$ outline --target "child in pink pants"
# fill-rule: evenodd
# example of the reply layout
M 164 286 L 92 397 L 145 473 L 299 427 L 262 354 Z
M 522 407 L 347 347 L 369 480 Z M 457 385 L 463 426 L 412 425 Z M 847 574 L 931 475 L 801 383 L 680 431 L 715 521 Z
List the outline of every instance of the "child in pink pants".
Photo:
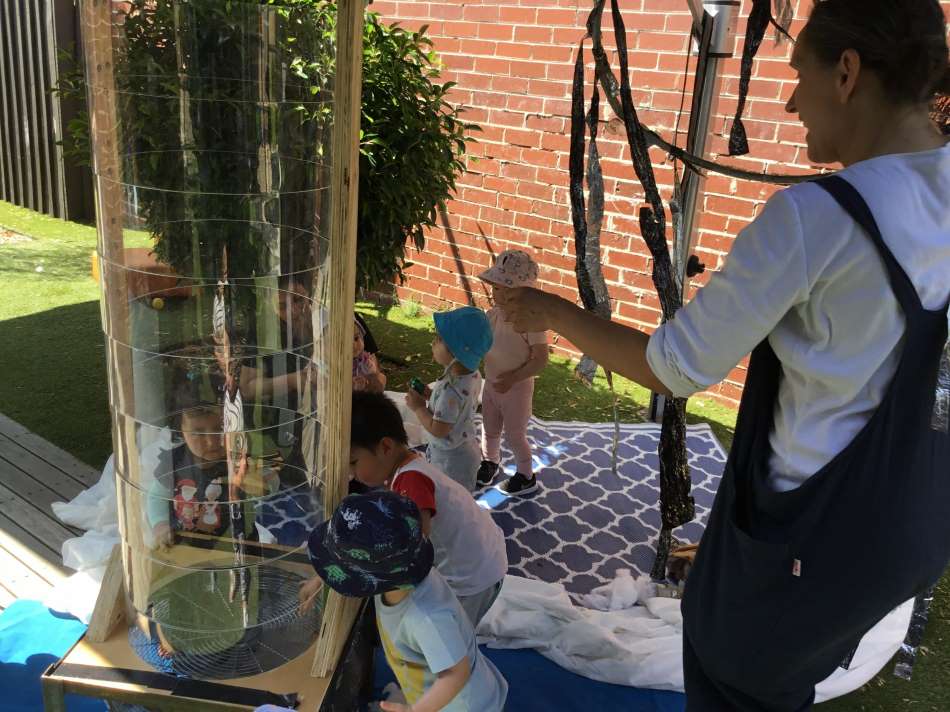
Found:
M 527 426 L 531 416 L 535 377 L 548 364 L 547 332 L 516 333 L 499 307 L 508 289 L 534 286 L 538 276 L 538 267 L 527 253 L 517 250 L 509 250 L 500 254 L 491 268 L 478 277 L 491 285 L 495 306 L 487 313 L 493 336 L 493 345 L 484 360 L 485 381 L 482 399 L 483 433 L 482 442 L 483 460 L 477 474 L 477 482 L 481 487 L 490 484 L 499 470 L 501 437 L 503 433 L 516 459 L 516 474 L 496 487 L 504 494 L 518 496 L 535 491 L 538 487 L 536 477 L 533 472 L 531 447 L 527 439 Z

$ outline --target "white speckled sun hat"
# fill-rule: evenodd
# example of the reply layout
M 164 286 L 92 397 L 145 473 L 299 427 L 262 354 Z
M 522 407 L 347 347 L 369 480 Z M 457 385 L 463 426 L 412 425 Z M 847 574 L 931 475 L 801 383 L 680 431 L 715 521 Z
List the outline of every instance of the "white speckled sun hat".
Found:
M 498 255 L 493 266 L 479 275 L 480 279 L 489 283 L 509 288 L 530 287 L 536 283 L 539 273 L 537 265 L 526 252 L 519 250 L 507 250 Z

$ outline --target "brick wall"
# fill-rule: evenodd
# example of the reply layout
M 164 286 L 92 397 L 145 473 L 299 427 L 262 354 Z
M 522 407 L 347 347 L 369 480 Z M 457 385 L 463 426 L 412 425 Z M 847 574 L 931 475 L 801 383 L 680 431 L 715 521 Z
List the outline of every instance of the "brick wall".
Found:
M 442 80 L 458 82 L 449 99 L 467 108 L 466 119 L 481 126 L 454 199 L 450 202 L 422 252 L 412 251 L 409 278 L 397 294 L 434 308 L 458 304 L 485 304 L 487 292 L 475 276 L 489 265 L 494 254 L 513 246 L 529 250 L 541 266 L 542 288 L 577 300 L 568 190 L 569 116 L 573 60 L 591 4 L 588 0 L 509 0 L 414 2 L 375 0 L 370 9 L 410 29 L 427 25 L 443 64 Z M 635 219 L 643 198 L 634 174 L 622 124 L 604 103 L 599 143 L 605 179 L 606 212 L 602 236 L 604 269 L 616 318 L 652 332 L 661 315 L 650 276 L 651 263 Z M 677 143 L 684 145 L 695 59 L 684 73 L 691 19 L 686 0 L 620 0 L 627 33 L 634 100 L 641 120 L 669 139 L 673 136 L 685 80 L 687 94 Z M 775 47 L 771 31 L 758 54 L 745 113 L 750 155 L 725 161 L 755 171 L 800 173 L 813 171 L 805 154 L 802 129 L 783 109 L 794 83 L 787 65 L 790 45 Z M 710 175 L 702 203 L 697 252 L 710 271 L 719 268 L 735 234 L 755 218 L 775 189 L 763 184 Z M 743 0 L 734 57 L 725 63 L 723 89 L 708 149 L 714 157 L 725 155 L 728 133 L 737 103 L 739 60 L 750 0 Z M 738 400 L 746 371 L 743 362 L 710 395 L 733 404 Z M 671 194 L 673 170 L 662 151 L 650 150 L 665 202 Z M 616 74 L 619 70 L 608 10 L 604 18 L 604 40 Z M 795 36 L 811 6 L 810 0 L 796 0 Z M 563 353 L 577 354 L 563 338 L 554 346 Z M 693 291 L 708 279 L 708 271 L 692 284 Z M 588 65 L 588 97 L 593 77 Z

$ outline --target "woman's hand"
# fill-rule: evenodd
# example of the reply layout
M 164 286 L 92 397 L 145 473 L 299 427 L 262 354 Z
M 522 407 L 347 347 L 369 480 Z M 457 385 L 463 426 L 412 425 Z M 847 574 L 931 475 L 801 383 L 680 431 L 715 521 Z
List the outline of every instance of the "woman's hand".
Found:
M 555 323 L 554 313 L 559 303 L 565 301 L 559 297 L 533 288 L 507 289 L 496 303 L 503 311 L 506 321 L 512 324 L 515 330 L 520 333 L 539 332 L 550 330 L 557 330 Z

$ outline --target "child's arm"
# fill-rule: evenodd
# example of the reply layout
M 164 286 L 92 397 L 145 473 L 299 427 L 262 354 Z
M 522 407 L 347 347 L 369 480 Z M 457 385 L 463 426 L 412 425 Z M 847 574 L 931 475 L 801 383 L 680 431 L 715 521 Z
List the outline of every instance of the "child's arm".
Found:
M 432 412 L 427 405 L 423 397 L 415 391 L 411 389 L 407 392 L 406 400 L 407 405 L 414 413 L 422 426 L 433 436 L 437 438 L 446 438 L 451 432 L 453 427 L 452 423 L 436 420 Z
M 170 518 L 170 500 L 172 496 L 172 473 L 165 473 L 153 479 L 148 488 L 146 498 L 146 517 L 151 529 L 153 547 L 164 549 L 169 547 L 172 542 L 172 532 Z
M 499 393 L 505 393 L 518 383 L 541 373 L 548 364 L 549 354 L 549 348 L 547 344 L 535 344 L 530 347 L 529 358 L 527 362 L 517 369 L 501 374 L 493 383 L 493 389 Z
M 372 364 L 372 371 L 365 376 L 366 380 L 366 390 L 371 392 L 382 393 L 385 389 L 387 381 L 386 375 L 382 371 L 379 365 L 378 360 L 375 355 L 370 354 L 369 358 Z
M 460 661 L 450 668 L 438 673 L 436 681 L 415 704 L 411 705 L 383 702 L 379 704 L 384 712 L 435 712 L 441 710 L 455 698 L 469 680 L 471 673 L 471 666 L 468 656 L 464 656 Z

